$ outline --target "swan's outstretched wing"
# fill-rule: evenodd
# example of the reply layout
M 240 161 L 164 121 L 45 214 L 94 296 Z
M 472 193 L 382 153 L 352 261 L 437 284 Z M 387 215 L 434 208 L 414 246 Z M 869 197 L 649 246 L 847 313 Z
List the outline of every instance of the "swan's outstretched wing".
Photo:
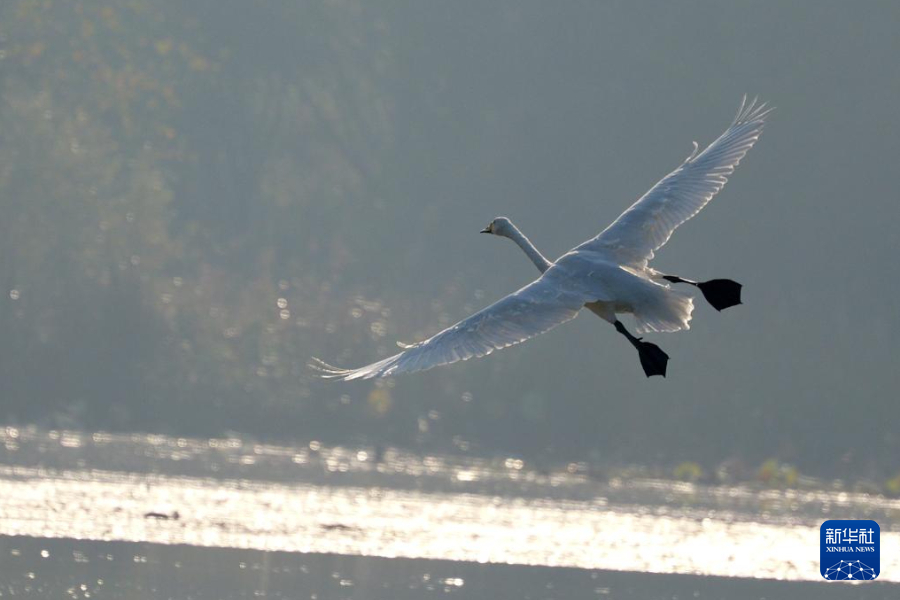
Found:
M 696 142 L 693 152 L 681 166 L 660 181 L 599 235 L 580 245 L 577 249 L 608 252 L 620 263 L 642 268 L 653 258 L 654 252 L 666 243 L 676 228 L 695 215 L 722 189 L 740 161 L 754 144 L 762 131 L 766 116 L 772 111 L 763 104 L 756 106 L 756 99 L 748 105 L 745 97 L 734 120 L 728 129 L 702 152 L 698 154 Z
M 456 324 L 442 331 L 429 339 L 407 347 L 403 352 L 369 365 L 355 369 L 336 368 L 316 359 L 309 365 L 323 377 L 341 380 L 367 379 L 424 370 L 437 366 L 486 355 L 496 350 L 525 341 L 575 317 L 586 301 L 591 300 L 585 294 L 561 287 L 560 277 L 544 275 L 537 280 Z

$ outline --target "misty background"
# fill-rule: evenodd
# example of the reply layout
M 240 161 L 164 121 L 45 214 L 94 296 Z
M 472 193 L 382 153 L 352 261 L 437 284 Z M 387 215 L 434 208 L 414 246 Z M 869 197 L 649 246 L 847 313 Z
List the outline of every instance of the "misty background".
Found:
M 529 459 L 672 465 L 693 460 L 708 470 L 731 460 L 754 468 L 770 457 L 818 475 L 887 479 L 900 473 L 897 188 L 900 9 L 896 3 L 658 2 L 314 2 L 219 0 L 8 0 L 0 9 L 0 423 L 193 435 L 235 431 L 262 439 L 383 444 L 476 454 L 513 453 Z M 728 276 L 744 284 L 744 305 L 719 314 L 700 300 L 689 333 L 648 336 L 672 356 L 668 378 L 645 379 L 633 348 L 590 313 L 531 342 L 476 360 L 388 381 L 341 384 L 317 381 L 304 366 L 312 355 L 341 366 L 359 366 L 396 352 L 394 341 L 418 341 L 531 281 L 538 272 L 510 241 L 477 234 L 495 215 L 509 216 L 551 259 L 596 233 L 690 154 L 693 139 L 706 146 L 728 126 L 745 92 L 777 106 L 762 137 L 711 206 L 676 232 L 653 266 L 694 280 Z

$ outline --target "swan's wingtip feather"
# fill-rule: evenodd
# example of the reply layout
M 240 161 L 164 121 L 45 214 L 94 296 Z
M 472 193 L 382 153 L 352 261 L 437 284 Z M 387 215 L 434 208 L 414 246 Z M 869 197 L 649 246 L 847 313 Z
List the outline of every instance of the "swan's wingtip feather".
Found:
M 734 118 L 733 123 L 738 123 L 741 117 L 744 113 L 747 101 L 747 94 L 745 93 L 742 98 L 741 103 Z
M 767 102 L 759 103 L 759 99 L 757 95 L 748 103 L 746 94 L 745 93 L 732 125 L 738 125 L 748 123 L 753 123 L 764 122 L 767 116 L 775 110 L 775 107 L 769 106 Z
M 402 353 L 384 359 L 375 363 L 354 369 L 346 369 L 333 366 L 315 357 L 311 358 L 307 365 L 321 379 L 347 381 L 371 379 L 378 377 L 382 377 L 393 374 L 397 369 L 397 359 L 402 356 Z
M 329 364 L 316 357 L 311 357 L 310 361 L 307 363 L 307 367 L 316 373 L 317 376 L 323 379 L 334 379 L 346 377 L 352 373 L 352 370 L 339 368 Z

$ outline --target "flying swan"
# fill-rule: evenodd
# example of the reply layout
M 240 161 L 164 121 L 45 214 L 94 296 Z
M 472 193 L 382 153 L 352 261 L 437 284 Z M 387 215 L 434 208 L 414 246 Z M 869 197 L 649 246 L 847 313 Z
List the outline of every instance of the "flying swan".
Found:
M 722 189 L 737 165 L 757 140 L 772 109 L 753 101 L 748 104 L 745 97 L 732 124 L 701 153 L 695 141 L 693 151 L 679 167 L 660 181 L 597 236 L 580 244 L 554 262 L 547 260 L 507 217 L 496 217 L 482 232 L 514 240 L 543 274 L 535 281 L 428 339 L 412 345 L 401 345 L 403 352 L 356 369 L 337 368 L 313 357 L 310 365 L 322 378 L 348 381 L 410 373 L 487 354 L 527 340 L 576 317 L 583 306 L 613 325 L 636 349 L 646 376 L 665 375 L 669 356 L 657 346 L 631 334 L 617 318 L 618 313 L 632 313 L 637 334 L 688 330 L 694 303 L 691 296 L 672 288 L 670 284 L 683 283 L 696 286 L 717 311 L 740 303 L 741 285 L 725 278 L 698 282 L 659 272 L 648 265 L 655 252 L 665 244 L 677 227 L 695 215 Z

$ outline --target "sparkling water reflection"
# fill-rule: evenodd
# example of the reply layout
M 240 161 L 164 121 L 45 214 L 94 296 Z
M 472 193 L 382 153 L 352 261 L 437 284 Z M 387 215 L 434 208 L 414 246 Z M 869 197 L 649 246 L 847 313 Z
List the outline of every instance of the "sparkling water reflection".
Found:
M 851 597 L 855 600 L 895 600 L 899 588 L 895 585 L 879 583 L 852 586 L 806 582 L 791 582 L 504 565 L 275 552 L 60 539 L 41 539 L 0 536 L 0 597 L 153 599 L 162 598 L 208 600 L 279 598 L 319 600 L 419 600 L 433 598 L 477 599 L 492 598 L 550 599 L 571 598 L 681 600 L 762 600 L 836 600 Z
M 707 486 L 659 480 L 591 477 L 574 468 L 536 469 L 515 458 L 493 460 L 440 456 L 419 456 L 388 448 L 327 448 L 317 442 L 300 447 L 264 445 L 233 438 L 200 440 L 152 435 L 126 436 L 104 433 L 20 431 L 9 427 L 0 436 L 3 449 L 0 464 L 0 535 L 205 547 L 447 561 L 787 580 L 818 580 L 818 527 L 826 513 L 878 519 L 882 526 L 882 581 L 900 581 L 900 535 L 894 525 L 900 502 L 871 495 L 815 490 L 760 490 L 738 486 Z M 465 576 L 449 575 L 433 585 L 451 589 L 465 586 Z M 353 578 L 336 576 L 338 587 L 354 587 Z M 51 548 L 39 548 L 40 560 L 54 558 Z

